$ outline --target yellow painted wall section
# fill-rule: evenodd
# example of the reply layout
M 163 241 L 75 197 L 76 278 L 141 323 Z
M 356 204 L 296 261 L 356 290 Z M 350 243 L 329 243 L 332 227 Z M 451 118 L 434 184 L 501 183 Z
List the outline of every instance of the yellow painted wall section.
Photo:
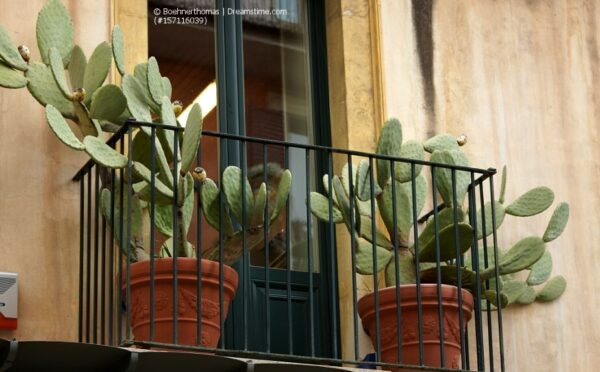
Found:
M 465 149 L 476 166 L 501 168 L 505 163 L 509 167 L 507 197 L 509 202 L 534 186 L 547 185 L 555 191 L 557 202 L 568 201 L 571 207 L 571 219 L 563 236 L 548 245 L 554 259 L 554 275 L 561 274 L 569 281 L 567 291 L 557 302 L 510 309 L 504 313 L 506 371 L 595 371 L 600 363 L 600 320 L 597 315 L 600 299 L 597 282 L 600 259 L 596 243 L 599 239 L 600 209 L 600 133 L 598 125 L 600 118 L 600 3 L 592 0 L 518 0 L 438 1 L 382 0 L 381 33 L 387 115 L 399 118 L 404 124 L 405 138 L 424 139 L 435 132 L 466 133 L 470 140 Z M 552 211 L 548 210 L 541 215 L 525 220 L 510 218 L 500 229 L 500 246 L 506 247 L 527 235 L 542 235 Z
M 378 51 L 379 43 L 377 28 L 379 12 L 379 2 L 364 0 L 336 0 L 326 2 L 328 72 L 332 141 L 333 147 L 346 148 L 370 152 L 375 151 L 375 143 L 382 120 L 383 96 L 381 81 L 381 64 Z M 337 240 L 337 259 L 338 267 L 341 343 L 342 357 L 351 360 L 355 358 L 353 302 L 352 271 L 350 248 L 350 239 L 345 226 L 339 225 L 336 230 Z M 363 332 L 358 319 L 360 352 L 362 356 L 372 349 L 371 342 Z M 359 276 L 357 282 L 359 299 L 370 286 L 369 280 Z M 348 160 L 346 156 L 339 155 L 334 157 L 334 170 L 337 175 Z M 357 164 L 359 159 L 355 158 L 352 163 Z
M 43 107 L 32 98 L 27 89 L 17 90 L 0 89 L 0 211 L 0 270 L 19 273 L 19 324 L 16 332 L 0 330 L 0 337 L 7 338 L 77 341 L 79 243 L 79 186 L 70 179 L 87 159 L 86 155 L 69 149 L 58 141 L 47 126 Z M 110 24 L 110 5 L 108 0 L 94 1 L 69 0 L 64 2 L 72 16 L 75 29 L 75 42 L 80 45 L 89 57 L 97 44 L 108 39 Z M 30 47 L 33 59 L 38 60 L 35 32 L 37 14 L 46 2 L 45 0 L 0 0 L 0 22 L 17 45 L 24 44 Z

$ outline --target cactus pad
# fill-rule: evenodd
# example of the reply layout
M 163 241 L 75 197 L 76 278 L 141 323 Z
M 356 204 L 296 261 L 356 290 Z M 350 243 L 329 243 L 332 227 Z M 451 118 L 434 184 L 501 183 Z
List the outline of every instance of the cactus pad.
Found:
M 458 285 L 459 281 L 458 275 L 460 274 L 460 283 L 462 288 L 469 289 L 473 294 L 476 290 L 476 284 L 477 282 L 476 273 L 465 268 L 459 268 L 458 271 L 456 266 L 450 265 L 448 266 L 440 266 L 441 278 L 441 282 L 445 284 Z M 433 266 L 433 267 L 425 269 L 421 271 L 421 281 L 424 283 L 436 283 L 438 275 L 437 272 L 437 267 Z
M 157 205 L 155 208 L 155 224 L 161 233 L 169 237 L 173 236 L 173 226 L 174 222 L 173 215 L 173 207 L 171 203 L 166 205 Z M 177 221 L 183 224 L 184 234 L 186 236 L 190 226 L 194 208 L 194 202 L 193 179 L 189 173 L 185 180 L 186 184 L 185 191 L 185 196 L 184 203 L 181 209 L 181 214 L 183 221 Z
M 160 112 L 160 104 L 155 103 L 150 94 L 148 83 L 148 63 L 144 62 L 139 64 L 135 66 L 134 71 L 134 76 L 138 81 L 142 89 L 143 96 L 146 104 L 150 106 L 153 112 L 157 113 Z
M 436 151 L 447 151 L 458 150 L 459 148 L 457 143 L 456 138 L 448 134 L 440 134 L 431 138 L 424 143 L 424 148 L 426 152 L 432 153 Z
M 86 136 L 83 141 L 87 153 L 98 163 L 109 168 L 125 168 L 128 164 L 128 158 L 107 145 L 99 138 L 92 136 Z
M 355 190 L 355 194 L 359 200 L 365 201 L 369 201 L 371 198 L 370 175 L 370 171 L 369 162 L 362 158 L 356 167 L 356 173 L 355 178 L 352 182 L 356 185 Z M 347 169 L 346 172 L 347 175 Z M 349 185 L 348 188 L 349 191 Z
M 486 202 L 484 206 L 485 212 L 485 237 L 486 237 L 492 234 L 494 229 L 492 214 L 492 206 L 491 202 Z M 496 230 L 500 227 L 504 220 L 505 214 L 504 206 L 498 202 L 494 202 L 495 222 L 495 226 Z M 483 224 L 481 209 L 479 209 L 477 213 L 477 239 L 481 239 L 484 237 Z
M 16 47 L 12 41 L 7 31 L 0 25 L 0 60 L 4 61 L 4 63 L 11 67 L 23 71 L 27 71 L 28 67 L 27 63 L 23 60 Z
M 373 245 L 369 242 L 360 238 L 357 243 L 357 248 L 355 252 L 355 261 L 357 272 L 363 275 L 369 275 L 374 274 Z M 384 270 L 392 257 L 393 257 L 393 253 L 386 249 L 376 245 L 377 272 Z
M 558 298 L 563 294 L 566 289 L 567 284 L 565 278 L 561 275 L 554 277 L 547 282 L 541 290 L 537 293 L 536 297 L 536 301 L 543 302 L 547 302 L 552 301 Z
M 536 294 L 535 290 L 531 287 L 527 286 L 524 290 L 520 296 L 516 301 L 516 303 L 523 305 L 527 305 L 532 303 L 534 302 L 536 298 Z
M 71 119 L 75 119 L 76 118 L 71 101 L 65 98 L 55 81 L 54 77 L 49 67 L 40 63 L 31 63 L 25 75 L 28 80 L 27 88 L 35 99 L 43 106 L 50 104 L 59 110 L 64 117 Z
M 540 259 L 544 253 L 545 247 L 543 240 L 538 237 L 526 237 L 515 244 L 512 248 L 502 255 L 498 262 L 499 272 L 502 275 L 514 273 L 522 270 L 532 265 Z M 493 267 L 484 271 L 487 272 L 493 270 Z
M 201 196 L 202 210 L 207 221 L 212 227 L 218 230 L 223 227 L 225 236 L 231 236 L 233 232 L 232 222 L 228 213 L 225 212 L 225 208 L 223 208 L 222 223 L 220 225 L 220 191 L 216 184 L 210 179 L 208 178 L 203 181 L 201 188 Z
M 456 259 L 457 249 L 455 238 L 455 225 L 453 224 L 445 227 L 439 230 L 439 237 L 438 241 L 440 250 L 439 253 L 440 261 L 446 261 Z M 463 223 L 459 223 L 457 227 L 459 240 L 458 245 L 458 250 L 460 254 L 464 253 L 471 247 L 473 235 L 473 230 L 470 225 Z M 420 262 L 436 262 L 436 240 L 434 235 L 428 240 L 421 244 L 419 255 Z
M 507 296 L 509 304 L 516 302 L 524 292 L 528 286 L 525 282 L 518 280 L 509 280 L 504 283 L 501 293 L 505 294 Z
M 113 122 L 118 122 L 120 116 L 126 108 L 127 101 L 120 88 L 115 85 L 109 84 L 99 88 L 94 94 L 92 98 L 90 112 L 90 117 L 94 119 L 105 120 Z
M 170 81 L 168 77 L 162 77 L 163 93 L 170 101 L 172 97 L 172 86 Z
M 162 128 L 158 128 L 157 133 L 158 137 L 166 150 L 165 154 L 171 162 L 172 161 L 174 152 L 174 136 L 175 132 L 173 131 Z M 163 97 L 161 104 L 161 117 L 162 123 L 167 125 L 178 126 L 177 120 L 173 111 L 171 102 L 167 97 Z M 178 148 L 178 156 L 182 156 Z
M 310 195 L 311 210 L 314 215 L 321 220 L 328 223 L 330 214 L 329 209 L 329 199 L 317 192 L 311 192 Z M 341 211 L 332 202 L 332 214 L 333 222 L 337 224 L 343 222 L 343 217 Z
M 499 200 L 498 200 L 500 204 L 504 204 L 506 187 L 507 177 L 507 168 L 505 164 L 503 167 L 501 178 L 501 186 L 500 191 Z
M 398 157 L 401 156 L 402 134 L 402 128 L 400 122 L 396 119 L 391 119 L 386 122 L 382 131 L 377 144 L 376 153 L 380 155 L 385 155 Z M 382 189 L 384 187 L 390 177 L 390 160 L 376 159 L 377 175 L 377 182 Z
M 403 254 L 401 253 L 398 258 L 398 270 L 396 270 L 395 258 L 396 257 L 392 257 L 385 270 L 385 280 L 386 286 L 391 287 L 396 286 L 396 271 L 398 272 L 399 276 L 399 284 L 414 284 L 416 281 L 416 272 L 412 255 L 410 254 Z
M 538 214 L 546 210 L 552 203 L 554 199 L 554 194 L 552 190 L 545 186 L 541 186 L 530 190 L 521 196 L 506 207 L 506 213 L 516 216 L 525 217 Z
M 50 0 L 42 9 L 38 15 L 36 26 L 36 35 L 39 50 L 43 60 L 47 65 L 49 63 L 48 56 L 49 48 L 56 47 L 62 56 L 63 66 L 67 66 L 69 62 L 73 45 L 73 36 L 74 34 L 72 22 L 67 10 L 59 0 Z
M 257 192 L 256 192 L 254 204 L 254 209 L 252 213 L 252 225 L 261 225 L 264 223 L 265 213 L 265 209 L 267 201 L 267 188 L 265 182 L 262 182 Z
M 52 47 L 49 51 L 49 62 L 50 68 L 56 83 L 61 92 L 65 98 L 70 99 L 71 93 L 66 79 L 63 65 L 62 58 L 60 54 L 56 48 Z
M 112 49 L 113 55 L 117 69 L 122 76 L 126 74 L 125 64 L 124 41 L 123 35 L 121 29 L 119 25 L 115 25 L 112 32 Z
M 453 195 L 452 170 L 448 168 L 436 167 L 434 173 L 436 177 L 436 186 L 444 202 L 448 206 L 453 205 Z M 431 161 L 434 162 L 457 166 L 468 166 L 468 160 L 465 154 L 459 150 L 435 150 L 431 156 Z M 462 205 L 466 193 L 470 182 L 470 176 L 469 172 L 456 170 L 455 173 L 456 185 L 455 183 L 456 201 L 458 205 Z
M 151 184 L 152 176 L 151 172 L 146 166 L 139 162 L 133 162 L 133 169 L 136 174 L 150 185 Z M 155 183 L 156 191 L 157 191 L 164 196 L 169 198 L 173 198 L 173 191 L 160 180 L 156 177 L 154 181 Z
M 270 217 L 271 221 L 275 221 L 279 216 L 281 212 L 286 204 L 290 190 L 291 186 L 292 179 L 292 175 L 289 170 L 285 170 L 281 175 L 272 212 Z
M 103 42 L 98 45 L 90 57 L 86 67 L 84 75 L 83 86 L 86 92 L 86 102 L 91 101 L 92 95 L 105 81 L 110 71 L 112 60 L 112 48 L 107 42 Z
M 70 128 L 68 124 L 63 117 L 59 111 L 51 105 L 46 105 L 46 115 L 47 121 L 51 129 L 60 140 L 66 145 L 76 150 L 84 150 L 85 146 L 75 135 Z
M 458 218 L 455 222 L 454 209 L 452 208 L 445 208 L 438 213 L 438 229 L 441 230 L 447 226 L 452 225 L 457 222 L 459 223 L 464 221 L 465 215 L 461 207 L 457 207 L 457 212 Z M 424 244 L 434 238 L 435 234 L 435 215 L 429 218 L 425 227 L 422 231 L 419 236 L 419 244 Z
M 488 301 L 490 302 L 490 304 L 497 308 L 498 306 L 498 299 L 497 292 L 494 290 L 486 290 L 483 294 L 483 298 Z M 501 307 L 503 308 L 509 305 L 509 299 L 507 295 L 505 293 L 501 292 L 499 297 L 500 299 Z
M 546 242 L 549 242 L 555 239 L 561 235 L 565 228 L 569 218 L 569 205 L 563 202 L 557 206 L 551 218 L 543 236 L 543 240 Z
M 181 173 L 186 172 L 190 170 L 195 160 L 198 148 L 202 133 L 202 112 L 199 104 L 195 103 L 193 106 L 187 119 L 185 130 L 183 135 L 181 161 Z
M 360 236 L 370 242 L 373 242 L 373 236 L 372 232 L 373 226 L 373 221 L 371 217 L 365 216 L 360 216 L 359 232 Z M 387 249 L 392 249 L 393 245 L 385 234 L 383 233 L 376 227 L 375 236 L 376 244 Z
M 130 75 L 123 75 L 122 86 L 124 96 L 125 95 L 127 103 L 127 108 L 136 120 L 144 122 L 152 122 L 152 117 L 147 103 L 145 94 L 143 90 L 144 89 L 136 78 Z
M 424 152 L 423 145 L 418 142 L 413 140 L 409 140 L 402 144 L 400 155 L 403 158 L 419 160 L 424 160 Z M 395 163 L 395 177 L 398 181 L 403 183 L 412 180 L 412 167 L 411 163 L 401 162 L 403 163 Z M 415 177 L 419 176 L 422 169 L 422 164 L 415 164 Z
M 527 278 L 527 284 L 532 286 L 541 284 L 550 278 L 552 270 L 552 257 L 549 251 L 545 251 L 541 258 L 537 262 L 531 266 L 531 270 Z
M 155 57 L 150 57 L 148 61 L 147 75 L 148 83 L 148 87 L 151 97 L 156 104 L 161 104 L 164 94 L 162 77 L 160 73 L 159 67 Z
M 398 231 L 404 239 L 408 238 L 413 223 L 412 186 L 413 182 L 395 183 L 396 195 L 396 201 L 397 225 Z M 387 229 L 391 236 L 393 233 L 393 208 L 392 187 L 391 182 L 385 186 L 380 202 L 378 204 L 380 213 Z M 417 216 L 424 205 L 427 187 L 426 180 L 423 175 L 419 175 L 415 181 L 415 186 L 417 205 L 416 204 Z
M 229 166 L 223 171 L 222 184 L 227 203 L 236 218 L 240 224 L 251 222 L 251 215 L 253 208 L 253 194 L 251 186 L 247 179 L 243 180 L 242 177 L 242 172 L 240 168 L 233 166 Z M 244 194 L 242 194 L 242 182 L 245 182 L 245 210 L 242 199 Z
M 68 68 L 71 86 L 74 89 L 83 88 L 83 83 L 85 71 L 87 64 L 87 60 L 82 48 L 75 44 L 71 53 L 71 59 Z
M 28 82 L 27 79 L 23 75 L 23 74 L 7 66 L 0 62 L 0 87 L 15 89 L 21 88 L 26 86 Z

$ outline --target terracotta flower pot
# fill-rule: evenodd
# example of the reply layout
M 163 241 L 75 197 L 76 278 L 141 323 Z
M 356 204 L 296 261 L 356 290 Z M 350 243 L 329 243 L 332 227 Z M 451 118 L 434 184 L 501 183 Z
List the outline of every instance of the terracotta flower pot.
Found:
M 197 345 L 197 260 L 193 258 L 178 258 L 178 299 L 177 304 L 178 344 L 187 345 Z M 173 258 L 168 258 L 155 259 L 154 290 L 154 342 L 173 343 Z M 219 297 L 219 264 L 213 261 L 202 259 L 201 264 L 201 279 L 202 285 L 201 302 L 202 306 L 201 313 L 202 320 L 201 345 L 207 347 L 216 347 L 220 338 Z M 132 264 L 130 268 L 131 288 L 131 323 L 134 339 L 142 341 L 149 341 L 150 337 L 150 261 L 143 261 Z M 229 266 L 223 265 L 223 317 L 226 318 L 230 302 L 233 300 L 238 283 L 238 273 Z
M 441 367 L 438 303 L 438 293 L 436 284 L 421 284 L 421 294 L 424 365 L 432 367 Z M 419 365 L 419 335 L 418 320 L 417 287 L 412 285 L 400 285 L 401 326 L 402 338 L 402 363 L 410 365 Z M 458 296 L 458 287 L 443 284 L 441 288 L 444 325 L 444 344 L 445 368 L 461 368 L 461 356 Z M 397 356 L 398 341 L 397 332 L 396 287 L 390 287 L 379 290 L 379 305 L 381 357 L 383 362 L 398 363 Z M 370 293 L 358 300 L 358 312 L 361 318 L 365 330 L 371 338 L 374 346 L 376 342 L 374 294 Z M 473 296 L 467 291 L 462 288 L 462 297 L 463 319 L 465 327 L 472 314 L 473 304 Z

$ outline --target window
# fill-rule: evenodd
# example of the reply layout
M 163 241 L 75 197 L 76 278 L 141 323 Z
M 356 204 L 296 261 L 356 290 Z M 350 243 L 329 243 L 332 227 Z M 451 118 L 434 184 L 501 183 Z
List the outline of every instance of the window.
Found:
M 304 0 L 150 0 L 148 4 L 149 34 L 149 54 L 157 58 L 163 75 L 169 77 L 173 86 L 173 98 L 180 100 L 185 108 L 198 101 L 203 109 L 204 129 L 305 144 L 328 144 L 328 121 L 318 120 L 325 128 L 315 128 L 316 107 L 327 95 L 322 86 L 313 86 L 321 64 L 315 64 L 315 58 L 325 54 L 315 52 L 315 37 L 324 37 L 314 26 L 323 27 L 323 2 Z M 281 237 L 285 230 L 286 217 L 276 220 L 276 236 L 270 240 L 269 262 L 270 272 L 269 296 L 272 346 L 269 351 L 288 353 L 288 336 L 276 333 L 289 328 L 294 334 L 294 353 L 305 353 L 303 342 L 307 337 L 305 324 L 287 325 L 286 302 L 293 301 L 294 320 L 308 317 L 309 310 L 306 299 L 308 272 L 314 273 L 314 309 L 324 345 L 319 352 L 326 356 L 328 340 L 326 309 L 336 300 L 325 295 L 332 284 L 317 276 L 322 262 L 333 259 L 333 250 L 320 249 L 325 241 L 319 238 L 318 223 L 312 219 L 312 270 L 308 266 L 306 195 L 306 156 L 303 150 L 291 149 L 286 153 L 283 147 L 268 146 L 268 157 L 270 189 L 277 190 L 277 170 L 289 167 L 294 177 L 289 201 L 291 233 L 289 265 L 293 275 L 292 299 L 288 299 L 285 276 L 288 260 L 285 242 Z M 252 341 L 251 349 L 263 351 L 265 335 L 256 335 L 266 331 L 263 323 L 266 292 L 264 278 L 265 254 L 262 248 L 254 251 L 251 258 L 250 283 L 253 298 Z M 220 149 L 216 139 L 204 137 L 202 141 L 202 164 L 210 178 L 217 180 L 219 172 L 216 156 L 231 164 L 240 164 L 239 148 Z M 258 144 L 249 144 L 245 157 L 252 186 L 255 191 L 263 180 L 263 147 Z M 218 232 L 203 222 L 202 235 L 207 246 L 218 243 Z M 312 156 L 309 161 L 311 182 L 317 187 L 321 177 L 318 160 Z M 229 323 L 239 322 L 239 304 L 234 303 Z M 227 342 L 241 342 L 236 330 Z

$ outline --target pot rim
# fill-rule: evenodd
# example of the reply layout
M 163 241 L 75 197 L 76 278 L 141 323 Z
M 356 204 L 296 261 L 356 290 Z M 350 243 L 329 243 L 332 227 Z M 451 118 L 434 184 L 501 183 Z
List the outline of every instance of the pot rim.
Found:
M 150 274 L 150 260 L 145 260 L 130 264 L 130 286 L 138 285 L 144 282 L 149 282 Z M 217 282 L 214 284 L 219 285 L 220 274 L 219 272 L 221 264 L 218 262 L 201 258 L 201 279 L 203 283 L 208 281 Z M 172 268 L 173 260 L 171 256 L 166 258 L 158 258 L 154 260 L 154 281 L 161 280 L 166 276 L 172 278 L 173 266 Z M 184 280 L 183 275 L 190 274 L 197 275 L 198 259 L 187 257 L 177 257 L 178 281 Z M 222 264 L 223 270 L 222 279 L 223 277 L 223 288 L 229 288 L 233 293 L 237 289 L 239 277 L 237 271 L 226 264 Z M 125 285 L 126 278 L 122 278 L 122 286 Z
M 417 299 L 417 284 L 402 284 L 400 287 L 400 294 L 401 302 L 413 300 L 413 301 Z M 458 287 L 453 285 L 445 284 L 441 284 L 442 298 L 442 302 L 445 300 L 454 300 L 458 301 Z M 357 302 L 357 309 L 359 314 L 369 308 L 374 306 L 374 292 L 372 291 L 361 297 Z M 434 296 L 437 301 L 437 289 L 438 285 L 435 283 L 421 283 L 419 286 L 421 290 L 421 295 L 422 299 L 425 297 L 429 298 Z M 462 296 L 462 305 L 472 310 L 474 302 L 472 293 L 464 288 L 461 288 Z M 391 291 L 395 301 L 396 286 L 392 286 L 378 289 L 380 308 L 382 304 L 381 296 Z M 427 295 L 423 295 L 425 291 Z

